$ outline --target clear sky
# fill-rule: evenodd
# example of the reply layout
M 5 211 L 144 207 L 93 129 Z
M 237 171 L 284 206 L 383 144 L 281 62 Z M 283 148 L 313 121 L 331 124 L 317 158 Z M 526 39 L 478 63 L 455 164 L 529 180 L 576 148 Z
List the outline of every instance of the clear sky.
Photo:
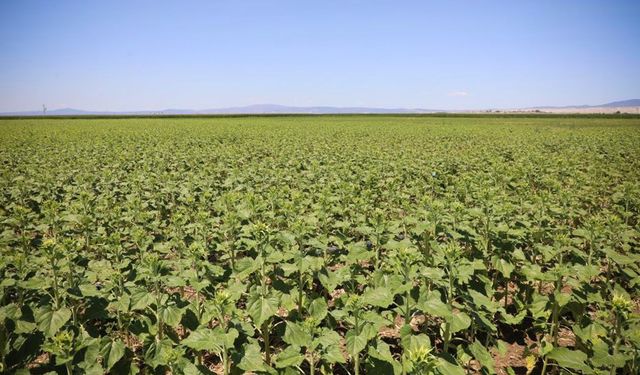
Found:
M 315 105 L 472 109 L 554 105 L 593 104 L 640 97 L 640 1 L 544 1 L 138 1 L 52 1 L 0 1 L 0 111 L 36 110 L 44 103 L 51 109 L 68 107 L 87 110 L 157 110 L 171 108 L 202 109 L 268 103 L 302 106 Z

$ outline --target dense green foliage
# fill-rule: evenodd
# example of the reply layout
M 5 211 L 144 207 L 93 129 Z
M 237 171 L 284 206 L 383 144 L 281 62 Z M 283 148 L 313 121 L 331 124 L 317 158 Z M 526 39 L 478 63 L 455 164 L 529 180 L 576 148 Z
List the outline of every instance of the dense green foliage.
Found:
M 589 118 L 461 118 L 368 116 L 250 118 L 0 120 L 0 371 L 55 371 L 63 373 L 243 373 L 458 374 L 484 372 L 634 374 L 640 371 L 639 285 L 640 281 L 640 120 Z

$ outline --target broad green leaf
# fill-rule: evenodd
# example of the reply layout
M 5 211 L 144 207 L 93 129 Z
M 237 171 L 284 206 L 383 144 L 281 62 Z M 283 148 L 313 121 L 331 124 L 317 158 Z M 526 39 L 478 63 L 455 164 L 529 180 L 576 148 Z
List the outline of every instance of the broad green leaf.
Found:
M 238 364 L 239 368 L 246 371 L 268 371 L 268 367 L 264 361 L 261 352 L 261 347 L 257 344 L 245 344 L 243 347 L 243 354 L 241 360 Z
M 327 328 L 322 328 L 322 330 L 320 334 L 316 340 L 320 343 L 320 345 L 327 347 L 339 343 L 341 339 L 340 335 L 335 331 L 331 329 Z
M 286 325 L 285 332 L 283 337 L 284 341 L 291 345 L 295 345 L 299 347 L 310 347 L 312 340 L 312 336 L 303 325 L 293 322 L 287 322 Z
M 182 319 L 183 309 L 179 308 L 176 306 L 170 305 L 172 306 L 167 306 L 161 309 L 161 316 L 163 320 L 168 326 L 172 327 L 176 327 L 181 320 Z
M 438 358 L 436 366 L 436 370 L 439 374 L 444 375 L 465 375 L 465 372 L 463 368 L 457 365 L 451 363 L 442 358 Z
M 498 308 L 498 304 L 490 299 L 486 296 L 472 289 L 469 289 L 468 292 L 472 299 L 474 303 L 477 307 L 483 307 L 490 312 L 496 312 Z
M 581 371 L 585 374 L 590 374 L 594 371 L 586 364 L 588 359 L 587 355 L 584 352 L 576 350 L 571 350 L 567 348 L 563 347 L 556 347 L 548 354 L 548 358 L 549 358 L 557 362 L 560 367 Z
M 396 360 L 394 358 L 390 351 L 389 346 L 381 340 L 377 340 L 374 345 L 369 345 L 368 348 L 367 354 L 369 358 L 369 362 L 367 365 L 367 374 L 371 373 L 374 374 L 395 374 L 400 375 L 402 372 L 401 364 Z M 373 359 L 385 362 L 386 365 L 380 366 L 381 364 L 370 360 Z
M 346 332 L 345 338 L 347 350 L 350 355 L 354 357 L 357 355 L 366 347 L 368 340 L 363 333 L 359 334 L 353 329 Z
M 139 290 L 131 294 L 131 310 L 143 310 L 155 302 L 155 298 L 153 294 L 148 292 L 144 290 Z
M 263 323 L 273 316 L 277 312 L 278 304 L 278 300 L 276 296 L 263 297 L 256 294 L 248 301 L 247 310 L 255 325 L 258 327 L 262 326 Z
M 501 258 L 496 258 L 496 260 L 494 264 L 494 267 L 506 278 L 510 278 L 511 274 L 515 268 L 513 265 L 506 260 Z
M 393 295 L 387 288 L 383 287 L 376 288 L 370 288 L 363 294 L 362 298 L 365 304 L 385 308 L 393 303 Z
M 70 309 L 66 308 L 62 308 L 58 310 L 53 311 L 48 306 L 37 311 L 36 316 L 36 321 L 38 325 L 38 330 L 39 330 L 49 337 L 53 337 L 58 331 L 71 317 L 72 313 Z
M 124 356 L 125 352 L 125 347 L 124 343 L 120 340 L 116 340 L 108 343 L 102 351 L 102 354 L 105 359 L 105 370 L 109 370 Z
M 324 346 L 321 351 L 321 355 L 323 360 L 330 364 L 337 363 L 346 363 L 346 360 L 338 344 L 333 344 L 335 345 Z
M 454 312 L 448 320 L 449 320 L 451 324 L 450 328 L 452 334 L 466 329 L 470 326 L 471 322 L 471 318 L 466 314 L 462 312 Z
M 329 292 L 333 292 L 337 286 L 340 282 L 340 280 L 337 273 L 332 271 L 326 270 L 321 271 L 323 272 L 318 273 L 318 278 L 323 287 Z
M 190 333 L 188 337 L 182 340 L 181 344 L 198 351 L 212 351 L 218 353 L 222 351 L 225 340 L 224 334 L 221 329 L 215 330 L 204 328 L 200 328 L 197 330 Z
M 304 356 L 300 352 L 300 348 L 293 345 L 288 347 L 277 355 L 275 363 L 275 368 L 295 367 L 300 365 L 304 359 Z
M 477 361 L 478 360 L 480 364 L 488 369 L 490 373 L 495 373 L 494 366 L 494 362 L 493 358 L 487 349 L 481 344 L 477 341 L 474 341 L 471 345 L 467 346 Z
M 451 316 L 452 312 L 448 305 L 441 301 L 439 293 L 430 293 L 427 298 L 420 306 L 420 307 L 424 312 L 433 316 L 441 317 L 446 319 Z
M 309 310 L 309 315 L 315 319 L 318 324 L 320 324 L 322 320 L 326 317 L 328 311 L 328 307 L 326 301 L 322 298 L 317 298 L 310 303 Z
M 21 288 L 27 289 L 38 290 L 47 288 L 49 286 L 46 280 L 42 278 L 36 277 L 34 277 L 27 280 L 18 282 L 18 286 Z
M 0 322 L 4 321 L 7 318 L 12 320 L 16 320 L 20 318 L 22 315 L 22 313 L 19 306 L 15 303 L 11 303 L 4 306 L 0 306 Z

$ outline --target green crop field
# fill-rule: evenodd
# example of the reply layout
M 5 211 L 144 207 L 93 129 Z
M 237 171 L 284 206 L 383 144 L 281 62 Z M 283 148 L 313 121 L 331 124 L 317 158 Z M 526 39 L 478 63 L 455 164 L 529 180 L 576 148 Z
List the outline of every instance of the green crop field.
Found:
M 276 116 L 272 117 L 73 119 L 0 119 L 0 373 L 173 374 L 466 374 L 638 374 L 640 365 L 640 118 L 597 117 Z

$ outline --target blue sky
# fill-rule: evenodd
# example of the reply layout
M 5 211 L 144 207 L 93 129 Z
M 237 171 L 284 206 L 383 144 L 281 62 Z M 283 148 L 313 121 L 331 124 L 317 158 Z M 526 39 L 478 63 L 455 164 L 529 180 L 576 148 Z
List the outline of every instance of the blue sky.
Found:
M 434 108 L 441 109 L 501 108 L 546 105 L 596 104 L 640 96 L 640 1 L 221 1 L 0 1 L 0 111 L 33 110 L 46 103 L 50 109 L 68 107 L 89 110 L 156 110 L 170 108 L 202 109 L 265 103 L 303 106 L 314 105 Z

